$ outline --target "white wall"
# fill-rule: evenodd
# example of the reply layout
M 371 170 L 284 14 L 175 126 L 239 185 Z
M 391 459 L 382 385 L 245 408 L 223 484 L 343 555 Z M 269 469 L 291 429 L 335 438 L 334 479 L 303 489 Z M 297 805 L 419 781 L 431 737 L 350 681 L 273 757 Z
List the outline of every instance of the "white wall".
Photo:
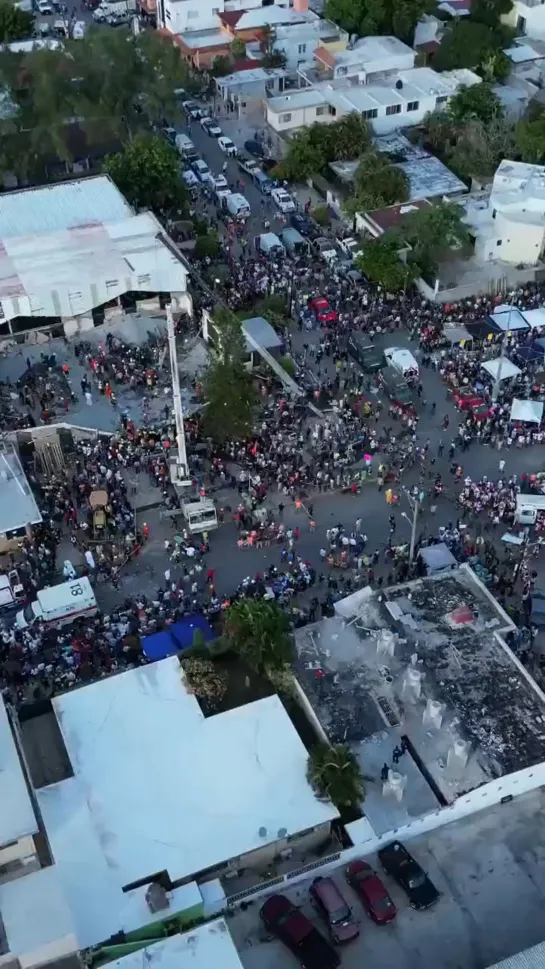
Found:
M 158 23 L 174 33 L 219 28 L 217 14 L 226 11 L 248 10 L 261 7 L 261 0 L 158 0 Z M 278 6 L 287 6 L 287 0 L 276 0 Z M 163 4 L 164 18 L 161 17 L 161 8 Z
M 514 0 L 513 9 L 501 19 L 508 25 L 518 29 L 520 34 L 524 34 L 530 38 L 539 39 L 545 39 L 545 4 L 542 0 L 532 5 L 521 2 L 521 0 Z M 524 18 L 525 24 L 519 27 L 520 18 Z
M 327 104 L 324 102 L 323 106 L 314 106 L 306 108 L 299 108 L 286 106 L 286 110 L 280 113 L 272 112 L 266 106 L 266 113 L 267 121 L 275 131 L 285 131 L 294 130 L 301 127 L 309 125 L 315 122 L 330 123 L 338 119 L 329 113 Z M 281 120 L 289 115 L 289 120 Z M 321 112 L 325 107 L 325 111 Z
M 337 110 L 336 116 L 325 113 L 316 114 L 320 109 L 315 106 L 306 108 L 296 108 L 297 94 L 293 94 L 293 106 L 286 107 L 286 111 L 279 114 L 271 112 L 266 106 L 266 115 L 268 123 L 277 131 L 290 131 L 316 122 L 329 123 L 358 108 L 351 106 L 349 100 L 350 92 L 347 88 L 346 107 L 343 111 Z M 400 128 L 413 126 L 421 123 L 428 112 L 432 111 L 436 108 L 437 98 L 434 94 L 418 100 L 418 109 L 408 112 L 406 103 L 401 105 L 401 113 L 388 115 L 386 105 L 377 106 L 377 117 L 369 120 L 374 131 L 378 134 L 386 134 Z M 280 121 L 287 114 L 291 115 L 290 121 Z M 398 100 L 392 96 L 392 103 Z
M 476 237 L 475 252 L 478 257 L 486 261 L 493 260 L 500 260 L 517 265 L 521 263 L 532 265 L 538 261 L 542 252 L 545 239 L 545 226 L 527 224 L 513 221 L 497 210 L 495 221 L 495 228 L 494 235 Z

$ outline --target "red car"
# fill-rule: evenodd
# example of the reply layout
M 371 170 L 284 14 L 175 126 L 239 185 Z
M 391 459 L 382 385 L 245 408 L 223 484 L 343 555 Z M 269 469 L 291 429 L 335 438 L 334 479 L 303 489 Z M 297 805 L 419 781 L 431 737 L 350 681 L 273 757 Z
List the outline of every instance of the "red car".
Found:
M 316 297 L 308 300 L 309 309 L 313 312 L 319 322 L 336 322 L 338 319 L 338 315 L 331 307 L 327 299 L 323 297 Z
M 462 389 L 453 391 L 453 401 L 458 408 L 463 411 L 467 410 L 471 410 L 485 403 L 483 397 L 471 390 L 465 389 Z
M 385 924 L 396 917 L 396 908 L 380 878 L 368 863 L 359 860 L 350 864 L 346 870 L 346 879 L 358 895 L 364 907 L 369 915 L 376 924 Z

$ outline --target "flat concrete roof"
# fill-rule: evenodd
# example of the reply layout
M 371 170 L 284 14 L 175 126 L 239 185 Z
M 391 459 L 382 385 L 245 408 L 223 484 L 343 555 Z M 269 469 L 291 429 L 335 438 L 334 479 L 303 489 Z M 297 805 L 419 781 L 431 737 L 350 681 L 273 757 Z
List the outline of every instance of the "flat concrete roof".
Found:
M 299 110 L 303 108 L 322 105 L 326 103 L 327 100 L 322 89 L 312 89 L 308 90 L 295 90 L 291 95 L 284 95 L 274 98 L 268 99 L 266 103 L 266 108 L 274 113 L 281 113 Z
M 244 969 L 225 920 L 221 918 L 181 934 L 175 935 L 109 963 L 110 969 L 140 969 L 145 966 L 149 969 Z
M 298 676 L 327 735 L 332 741 L 350 743 L 366 777 L 365 814 L 379 835 L 438 808 L 438 796 L 447 803 L 489 781 L 545 761 L 545 697 L 502 639 L 514 626 L 502 609 L 466 565 L 453 571 L 382 591 L 362 590 L 336 604 L 337 616 L 297 630 Z M 407 754 L 398 768 L 408 779 L 402 802 L 383 797 L 379 773 L 384 762 L 391 763 L 392 748 L 406 735 L 417 755 Z M 429 699 L 440 703 L 442 721 L 438 730 L 425 724 L 423 717 Z M 468 763 L 455 765 L 449 753 L 458 739 L 468 742 Z M 421 685 L 418 695 L 407 686 L 411 669 Z M 419 759 L 434 784 L 428 784 L 418 765 Z
M 15 451 L 3 450 L 0 454 L 0 533 L 9 533 L 22 529 L 28 524 L 37 524 L 42 521 L 42 517 L 23 469 L 18 455 Z
M 0 695 L 0 848 L 21 838 L 36 834 L 38 830 L 38 825 L 8 718 L 3 698 Z M 0 917 L 3 912 L 0 906 Z
M 113 222 L 132 217 L 134 213 L 126 200 L 109 176 L 101 175 L 92 177 L 0 194 L 0 240 L 30 235 L 39 235 L 98 224 L 107 221 Z
M 54 859 L 73 911 L 81 947 L 96 944 L 120 929 L 128 898 L 121 888 L 165 869 L 173 880 L 184 879 L 275 841 L 283 828 L 289 835 L 332 820 L 339 814 L 331 804 L 318 801 L 306 779 L 307 752 L 277 696 L 270 697 L 205 719 L 197 699 L 186 690 L 183 672 L 176 656 L 112 677 L 55 698 L 53 705 L 75 776 L 36 792 Z
M 15 956 L 24 957 L 49 945 L 54 946 L 62 940 L 75 943 L 68 947 L 68 951 L 73 951 L 77 944 L 71 913 L 54 867 L 47 867 L 29 874 L 24 874 L 8 882 L 0 884 L 0 913 L 4 927 L 9 952 Z

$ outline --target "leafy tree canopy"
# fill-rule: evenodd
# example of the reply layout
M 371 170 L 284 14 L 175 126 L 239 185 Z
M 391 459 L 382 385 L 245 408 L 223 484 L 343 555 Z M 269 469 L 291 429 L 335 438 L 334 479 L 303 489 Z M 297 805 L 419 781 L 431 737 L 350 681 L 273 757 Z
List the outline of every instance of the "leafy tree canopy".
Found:
M 503 31 L 474 20 L 469 17 L 456 18 L 448 27 L 439 48 L 434 57 L 434 67 L 441 71 L 465 68 L 479 72 L 489 80 L 502 80 L 509 71 L 510 65 L 501 48 L 504 42 Z
M 514 135 L 516 147 L 522 161 L 534 164 L 545 164 L 545 114 L 532 120 L 525 120 L 520 122 L 515 128 Z
M 386 292 L 393 293 L 409 287 L 416 275 L 415 268 L 401 262 L 399 256 L 400 238 L 392 232 L 370 242 L 366 242 L 362 250 L 356 257 L 355 261 L 358 268 L 373 282 L 383 287 Z
M 215 259 L 219 257 L 221 253 L 221 247 L 219 235 L 215 230 L 209 229 L 203 233 L 197 235 L 194 254 L 198 259 Z
M 357 112 L 351 112 L 336 122 L 329 124 L 315 123 L 295 133 L 290 142 L 287 155 L 274 172 L 279 177 L 300 181 L 314 173 L 325 173 L 330 162 L 351 159 L 362 154 L 371 142 L 368 124 Z
M 231 54 L 234 60 L 240 60 L 244 58 L 246 54 L 246 45 L 244 41 L 239 37 L 235 37 L 232 43 L 230 48 Z
M 409 184 L 406 174 L 399 168 L 393 166 L 385 155 L 371 149 L 363 155 L 355 175 L 354 186 L 354 196 L 348 200 L 345 206 L 346 211 L 353 215 L 355 212 L 375 209 L 406 201 L 409 196 Z
M 180 176 L 178 155 L 175 149 L 161 137 L 142 133 L 126 145 L 122 151 L 107 158 L 104 167 L 105 172 L 109 174 L 120 190 L 136 209 L 150 209 L 163 216 L 179 214 L 183 211 L 187 197 L 186 190 Z
M 471 20 L 482 23 L 494 28 L 497 28 L 501 21 L 501 18 L 510 13 L 513 6 L 512 0 L 472 0 L 471 7 Z
M 470 121 L 477 120 L 486 125 L 493 120 L 503 117 L 504 111 L 503 106 L 489 84 L 485 82 L 468 87 L 463 85 L 450 101 L 446 110 L 449 121 L 456 125 L 463 125 Z
M 431 0 L 326 0 L 325 16 L 349 32 L 356 33 L 360 36 L 379 35 L 393 35 L 409 43 L 413 41 L 415 27 L 423 15 L 433 13 L 437 5 Z
M 293 640 L 288 616 L 277 602 L 260 599 L 245 599 L 233 604 L 227 612 L 224 625 L 224 635 L 231 645 L 252 668 L 265 674 L 268 669 L 276 670 L 284 668 L 292 663 L 294 656 Z
M 207 405 L 203 412 L 203 428 L 219 444 L 231 439 L 238 440 L 246 438 L 253 427 L 253 419 L 257 404 L 257 399 L 251 375 L 245 368 L 246 349 L 240 321 L 229 310 L 219 309 L 214 316 L 214 323 L 218 331 L 218 352 L 212 359 L 205 376 L 204 389 Z
M 411 260 L 419 267 L 420 271 L 425 271 L 436 264 L 438 258 L 449 250 L 463 246 L 469 242 L 469 235 L 467 227 L 462 220 L 462 209 L 454 203 L 439 203 L 432 206 L 419 209 L 406 218 L 403 228 L 403 237 L 412 247 Z
M 9 92 L 14 105 L 13 116 L 1 122 L 0 169 L 12 171 L 23 180 L 43 168 L 44 160 L 53 154 L 66 161 L 73 161 L 69 125 L 76 117 L 90 146 L 129 140 L 144 126 L 148 131 L 150 122 L 160 124 L 164 118 L 175 119 L 180 111 L 174 91 L 178 87 L 191 88 L 194 84 L 189 68 L 177 49 L 154 31 L 143 31 L 136 36 L 125 30 L 91 26 L 82 40 L 64 42 L 62 50 L 33 50 L 27 53 L 3 55 L 0 61 L 0 88 Z
M 318 798 L 330 800 L 340 808 L 345 807 L 358 807 L 364 799 L 364 790 L 360 771 L 355 757 L 349 746 L 339 744 L 332 746 L 326 744 L 319 744 L 312 748 L 309 756 L 307 768 L 307 777 Z
M 11 0 L 3 0 L 0 3 L 0 43 L 7 44 L 17 41 L 31 38 L 33 34 L 34 22 L 34 15 L 18 8 Z

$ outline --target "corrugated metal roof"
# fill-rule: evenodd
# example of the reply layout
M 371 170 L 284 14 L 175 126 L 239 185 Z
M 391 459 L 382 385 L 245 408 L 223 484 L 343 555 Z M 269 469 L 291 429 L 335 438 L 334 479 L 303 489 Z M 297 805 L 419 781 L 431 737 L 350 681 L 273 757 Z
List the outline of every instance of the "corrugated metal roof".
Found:
M 544 942 L 516 954 L 488 968 L 490 969 L 545 969 L 545 942 Z
M 0 241 L 20 236 L 43 235 L 80 226 L 105 222 L 117 222 L 133 216 L 132 209 L 107 175 L 101 175 L 87 178 L 0 195 Z

